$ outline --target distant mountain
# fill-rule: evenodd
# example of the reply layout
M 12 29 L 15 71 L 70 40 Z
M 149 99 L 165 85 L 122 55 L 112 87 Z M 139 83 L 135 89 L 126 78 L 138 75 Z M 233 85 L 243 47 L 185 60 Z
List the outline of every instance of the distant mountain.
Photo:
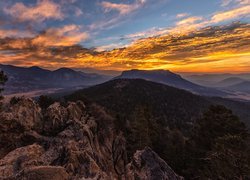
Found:
M 250 81 L 243 81 L 237 84 L 235 84 L 231 86 L 226 87 L 226 89 L 230 90 L 243 92 L 248 93 L 250 93 Z
M 216 83 L 215 84 L 214 86 L 219 87 L 225 87 L 234 85 L 244 82 L 245 80 L 241 78 L 237 77 L 229 77 L 231 78 L 227 78 L 223 80 Z
M 183 78 L 179 75 L 167 70 L 131 70 L 129 71 L 124 71 L 121 75 L 116 77 L 115 79 L 143 79 L 151 81 L 160 83 L 178 88 L 187 90 L 197 94 L 208 96 L 225 96 L 226 94 L 227 93 L 218 90 L 201 86 L 191 82 Z
M 75 71 L 71 69 L 67 68 L 61 68 L 54 71 L 47 70 L 36 66 L 25 68 L 27 67 L 18 67 L 10 65 L 0 65 L 0 69 L 4 71 L 7 75 L 9 80 L 6 84 L 5 89 L 5 94 L 10 94 L 22 92 L 29 92 L 29 91 L 45 89 L 50 88 L 67 88 L 77 86 L 88 86 L 98 84 L 106 81 L 111 78 L 108 76 L 97 74 L 91 74 Z
M 74 70 L 87 73 L 101 74 L 109 76 L 117 76 L 121 74 L 121 71 L 111 70 L 103 70 L 91 68 L 73 68 Z
M 204 86 L 213 87 L 217 85 L 215 84 L 226 79 L 231 78 L 240 78 L 246 80 L 250 80 L 250 73 L 246 73 L 236 74 L 224 73 L 226 74 L 204 74 L 188 75 L 189 74 L 184 75 L 184 78 L 190 81 L 198 84 Z

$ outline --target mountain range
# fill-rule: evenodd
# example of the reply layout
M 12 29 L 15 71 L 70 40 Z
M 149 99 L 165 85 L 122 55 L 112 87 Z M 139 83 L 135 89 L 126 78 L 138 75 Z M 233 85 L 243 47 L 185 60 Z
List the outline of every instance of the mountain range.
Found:
M 110 77 L 105 75 L 98 74 L 92 73 L 85 73 L 80 71 L 76 71 L 68 68 L 61 68 L 53 71 L 47 70 L 36 66 L 25 68 L 27 67 L 20 67 L 9 65 L 0 65 L 0 69 L 3 70 L 8 77 L 8 80 L 5 87 L 5 94 L 10 94 L 22 92 L 27 92 L 31 91 L 38 90 L 53 88 L 67 88 L 79 86 L 83 87 L 93 85 L 104 82 L 110 79 Z
M 225 74 L 203 74 L 193 75 L 183 74 L 183 77 L 188 80 L 195 83 L 203 86 L 212 87 L 223 87 L 232 85 L 240 82 L 241 81 L 250 80 L 250 73 L 233 74 L 227 73 Z
M 5 86 L 4 94 L 10 96 L 23 94 L 34 97 L 41 95 L 39 94 L 58 93 L 65 93 L 72 92 L 78 89 L 100 84 L 112 79 L 142 79 L 159 83 L 186 90 L 202 96 L 219 97 L 225 97 L 229 98 L 249 101 L 250 99 L 249 81 L 247 80 L 248 74 L 242 74 L 242 76 L 230 77 L 230 74 L 214 75 L 200 75 L 190 76 L 180 75 L 167 70 L 138 70 L 136 69 L 124 71 L 119 75 L 114 77 L 114 71 L 102 71 L 106 74 L 90 73 L 90 71 L 84 72 L 83 69 L 78 69 L 62 68 L 52 71 L 35 66 L 31 67 L 20 67 L 9 65 L 0 65 L 0 69 L 4 71 L 8 76 L 8 80 Z M 202 80 L 206 80 L 205 77 L 208 77 L 208 81 L 213 80 L 212 86 L 210 81 L 210 87 L 195 82 Z M 194 77 L 199 79 L 194 81 Z M 39 93 L 33 93 L 38 91 L 42 91 Z M 113 75 L 106 75 L 110 73 Z M 222 79 L 219 82 L 218 79 Z
M 207 177 L 207 169 L 212 167 L 212 171 L 223 171 L 229 167 L 230 172 L 237 173 L 234 167 L 223 165 L 229 161 L 238 161 L 239 153 L 246 161 L 240 161 L 240 166 L 246 167 L 249 156 L 246 125 L 250 128 L 250 103 L 235 101 L 218 97 L 203 96 L 191 92 L 190 87 L 197 88 L 194 84 L 169 71 L 145 71 L 133 70 L 125 72 L 120 76 L 106 82 L 88 87 L 78 91 L 55 102 L 45 98 L 39 98 L 37 102 L 31 99 L 22 98 L 13 98 L 3 106 L 0 116 L 4 121 L 0 121 L 1 131 L 0 140 L 0 159 L 3 167 L 0 171 L 1 177 L 13 179 L 51 179 L 55 177 L 59 179 L 79 178 L 96 179 L 182 179 L 181 175 L 188 179 L 193 179 L 200 176 Z M 65 68 L 54 71 L 45 70 L 52 74 L 51 79 L 63 79 L 67 82 L 85 75 L 85 73 Z M 221 158 L 209 161 L 210 165 L 202 159 L 209 159 L 211 154 L 217 154 L 228 155 L 227 150 L 224 154 L 224 149 L 229 149 L 231 153 L 222 160 L 223 166 L 213 167 Z M 43 73 L 43 69 L 35 67 L 24 69 L 38 76 Z M 27 81 L 41 82 L 41 79 L 26 75 L 20 72 Z M 222 147 L 222 149 L 213 149 L 213 147 Z M 210 177 L 215 177 L 209 170 Z M 196 171 L 201 167 L 201 171 Z M 230 173 L 227 177 L 232 177 Z M 48 103 L 45 108 L 44 104 Z M 173 167 L 174 171 L 169 167 Z
M 236 84 L 234 84 L 230 86 L 229 86 L 225 88 L 230 90 L 243 92 L 250 93 L 250 81 L 242 81 Z

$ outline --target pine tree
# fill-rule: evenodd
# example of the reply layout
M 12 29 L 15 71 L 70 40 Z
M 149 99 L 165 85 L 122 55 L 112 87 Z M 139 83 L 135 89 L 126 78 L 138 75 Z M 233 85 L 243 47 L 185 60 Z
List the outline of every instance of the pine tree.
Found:
M 4 91 L 3 87 L 6 81 L 7 81 L 7 77 L 2 70 L 1 72 L 0 70 L 0 100 L 4 99 L 3 98 L 2 93 L 3 89 Z M 1 108 L 1 104 L 0 102 L 0 106 Z
M 132 145 L 133 143 L 136 147 L 131 148 L 133 149 L 142 149 L 147 146 L 152 147 L 155 135 L 156 128 L 156 124 L 154 120 L 152 118 L 151 112 L 149 108 L 145 106 L 138 106 L 135 111 L 134 115 L 134 120 L 131 124 L 131 130 L 129 140 L 129 142 L 130 140 Z
M 237 116 L 233 115 L 232 111 L 228 109 L 223 106 L 211 106 L 209 110 L 205 113 L 202 118 L 198 120 L 194 128 L 193 134 L 191 140 L 193 147 L 191 150 L 190 159 L 192 159 L 190 164 L 192 171 L 191 173 L 193 177 L 198 177 L 201 179 L 242 179 L 249 178 L 250 171 L 249 166 L 250 153 L 249 152 L 249 136 L 248 131 L 245 125 L 241 122 Z

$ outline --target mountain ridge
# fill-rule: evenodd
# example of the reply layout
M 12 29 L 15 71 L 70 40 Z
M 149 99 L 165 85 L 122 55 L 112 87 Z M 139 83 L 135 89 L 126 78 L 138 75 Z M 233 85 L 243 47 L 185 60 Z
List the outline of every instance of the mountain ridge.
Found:
M 68 88 L 80 86 L 87 86 L 96 84 L 104 82 L 111 78 L 108 76 L 97 74 L 91 74 L 79 72 L 69 68 L 60 68 L 52 71 L 35 66 L 29 67 L 22 67 L 7 65 L 0 64 L 0 69 L 4 71 L 8 77 L 8 81 L 5 87 L 5 94 L 10 94 L 27 92 L 31 91 L 38 90 L 53 88 Z
M 114 78 L 115 79 L 131 79 L 138 78 L 160 83 L 172 86 L 180 89 L 184 89 L 200 95 L 211 96 L 225 96 L 228 94 L 222 91 L 206 87 L 201 86 L 191 82 L 181 77 L 183 76 L 176 74 L 168 70 L 142 70 L 134 69 L 132 70 L 124 71 L 121 75 Z
M 186 128 L 195 121 L 194 117 L 198 118 L 200 114 L 212 104 L 218 104 L 223 105 L 233 110 L 233 112 L 237 115 L 250 127 L 250 104 L 246 103 L 219 97 L 206 97 L 194 94 L 188 91 L 170 86 L 164 84 L 141 79 L 114 79 L 104 83 L 80 90 L 66 97 L 67 100 L 77 100 L 79 99 L 84 100 L 89 99 L 112 111 L 111 114 L 119 114 L 125 117 L 130 116 L 137 106 L 145 105 L 152 109 L 152 113 L 156 115 L 156 119 L 164 119 L 168 121 L 168 124 L 172 124 L 177 122 L 180 123 L 178 126 L 182 125 Z

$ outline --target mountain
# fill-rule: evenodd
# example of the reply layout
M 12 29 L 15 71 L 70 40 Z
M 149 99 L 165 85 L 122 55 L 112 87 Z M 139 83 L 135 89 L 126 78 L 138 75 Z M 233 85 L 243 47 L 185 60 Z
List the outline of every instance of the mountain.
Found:
M 250 80 L 250 73 L 233 74 L 227 73 L 223 73 L 225 74 L 197 74 L 193 75 L 187 74 L 183 74 L 184 78 L 190 81 L 198 84 L 204 86 L 212 87 L 216 87 L 216 83 L 217 83 L 226 79 L 231 78 L 238 78 L 246 80 Z
M 6 108 L 0 114 L 0 165 L 0 175 L 1 179 L 19 179 L 54 180 L 85 179 L 136 179 L 163 179 L 184 180 L 171 169 L 167 163 L 148 147 L 137 151 L 132 158 L 130 163 L 126 155 L 126 141 L 121 133 L 114 130 L 113 118 L 104 111 L 99 106 L 87 105 L 80 101 L 76 103 L 68 103 L 65 107 L 57 102 L 42 111 L 37 103 L 30 99 L 21 98 L 16 103 L 5 104 Z
M 132 119 L 133 113 L 138 106 L 147 106 L 152 112 L 154 119 L 159 120 L 172 126 L 187 126 L 197 117 L 202 113 L 202 111 L 208 107 L 210 103 L 204 98 L 200 96 L 195 95 L 187 91 L 175 88 L 170 86 L 141 79 L 115 79 L 102 84 L 98 85 L 78 91 L 67 97 L 69 100 L 88 99 L 95 102 L 108 109 L 114 116 L 118 115 L 122 117 L 126 117 L 128 121 Z
M 199 156 L 201 144 L 198 139 L 195 147 L 191 139 L 196 132 L 193 128 L 200 128 L 197 125 L 201 120 L 208 121 L 201 130 L 197 137 L 201 138 L 201 142 L 206 142 L 210 140 L 216 141 L 214 137 L 207 134 L 219 134 L 226 129 L 226 137 L 228 137 L 228 133 L 232 133 L 236 130 L 230 126 L 237 122 L 240 126 L 245 127 L 243 123 L 239 121 L 237 117 L 233 115 L 231 111 L 221 106 L 216 107 L 215 105 L 219 104 L 232 107 L 233 113 L 240 116 L 241 120 L 250 125 L 250 110 L 247 104 L 229 100 L 220 99 L 216 99 L 209 97 L 204 97 L 193 94 L 185 90 L 178 89 L 170 86 L 141 79 L 115 79 L 101 84 L 78 91 L 65 98 L 66 102 L 82 100 L 85 102 L 93 102 L 104 107 L 105 111 L 115 118 L 115 128 L 122 131 L 127 141 L 126 147 L 128 157 L 132 157 L 133 153 L 138 149 L 142 149 L 145 146 L 149 146 L 172 167 L 174 168 L 175 172 L 188 179 L 193 179 L 198 176 L 192 173 L 197 173 L 197 169 L 206 163 L 199 160 L 207 157 Z M 207 110 L 210 105 L 213 105 L 212 110 L 208 115 Z M 196 167 L 192 167 L 192 163 L 198 163 Z M 223 124 L 222 122 L 228 118 L 231 119 Z M 231 159 L 231 155 L 228 159 Z
M 52 102 L 48 107 L 41 106 L 41 101 L 37 103 L 30 99 L 20 98 L 4 103 L 0 116 L 0 161 L 1 165 L 0 176 L 4 179 L 89 179 L 163 179 L 184 180 L 179 174 L 188 179 L 193 179 L 197 177 L 224 177 L 225 169 L 231 172 L 223 179 L 229 179 L 238 175 L 238 163 L 234 166 L 226 163 L 238 161 L 241 167 L 247 167 L 249 155 L 247 139 L 249 137 L 244 125 L 234 116 L 230 110 L 220 106 L 213 106 L 200 117 L 199 111 L 211 103 L 205 98 L 173 87 L 140 79 L 117 79 L 79 91 L 66 98 L 74 101 Z M 220 154 L 224 158 L 209 159 L 211 153 Z M 247 168 L 241 173 L 244 178 L 250 173 Z M 96 103 L 104 103 L 105 109 Z M 222 148 L 212 149 L 215 145 Z M 231 150 L 229 155 L 225 150 Z M 157 115 L 157 110 L 162 116 Z M 131 148 L 134 148 L 131 156 Z M 240 161 L 238 155 L 242 155 Z M 211 168 L 208 172 L 206 167 Z M 186 124 L 186 127 L 180 126 Z M 192 127 L 191 131 L 187 132 Z
M 230 86 L 241 83 L 241 82 L 245 81 L 244 79 L 237 77 L 229 77 L 231 78 L 227 78 L 214 84 L 214 86 L 219 87 L 225 87 Z
M 243 81 L 239 83 L 237 84 L 236 84 L 226 87 L 226 89 L 230 90 L 243 92 L 248 93 L 250 93 L 250 81 Z
M 122 119 L 124 119 L 129 122 L 133 121 L 133 114 L 136 110 L 136 108 L 142 106 L 147 108 L 151 112 L 154 119 L 168 126 L 182 128 L 187 130 L 194 121 L 200 116 L 203 111 L 213 104 L 220 104 L 232 109 L 234 113 L 240 117 L 245 123 L 250 125 L 250 106 L 246 103 L 231 100 L 222 98 L 218 102 L 218 98 L 203 97 L 198 95 L 193 94 L 185 90 L 178 89 L 170 86 L 141 79 L 115 79 L 102 84 L 87 88 L 76 92 L 65 98 L 68 100 L 84 100 L 88 99 L 97 103 L 106 108 L 114 117 L 118 116 Z M 231 104 L 235 104 L 232 107 Z
M 218 90 L 201 86 L 191 82 L 183 78 L 179 75 L 167 70 L 131 70 L 129 71 L 124 71 L 121 75 L 116 77 L 115 79 L 138 79 L 143 79 L 164 84 L 178 88 L 187 90 L 197 94 L 209 96 L 225 96 L 226 94 L 227 93 Z
M 101 74 L 109 76 L 117 76 L 121 74 L 121 71 L 111 70 L 105 70 L 90 68 L 73 68 L 74 70 L 88 73 Z
M 10 65 L 4 65 L 0 64 L 0 69 L 4 71 L 8 77 L 8 80 L 5 87 L 5 94 L 11 94 L 21 92 L 27 92 L 31 91 L 38 90 L 53 88 L 69 88 L 77 86 L 88 86 L 101 83 L 106 81 L 111 78 L 105 75 L 95 74 L 91 74 L 80 72 L 67 68 L 62 68 L 52 71 L 40 68 L 35 66 L 26 68 L 27 67 L 18 67 Z

